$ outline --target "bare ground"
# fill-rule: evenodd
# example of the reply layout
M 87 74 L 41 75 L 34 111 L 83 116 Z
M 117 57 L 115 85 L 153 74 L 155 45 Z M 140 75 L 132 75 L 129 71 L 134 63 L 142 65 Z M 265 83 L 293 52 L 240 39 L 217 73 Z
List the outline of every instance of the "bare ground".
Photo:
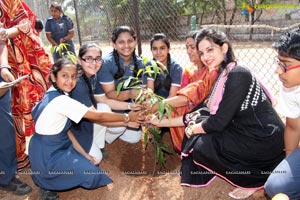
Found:
M 101 162 L 101 168 L 113 179 L 113 183 L 107 186 L 93 190 L 88 190 L 81 188 L 77 188 L 69 191 L 59 192 L 60 200 L 120 200 L 148 200 L 152 199 L 161 200 L 192 200 L 196 199 L 201 200 L 231 200 L 228 194 L 234 187 L 220 178 L 215 179 L 209 186 L 201 188 L 192 188 L 180 186 L 180 181 L 178 173 L 180 168 L 180 160 L 179 155 L 168 155 L 167 158 L 166 168 L 161 170 L 157 169 L 153 177 L 154 161 L 154 149 L 150 143 L 145 151 L 142 141 L 136 144 L 129 144 L 117 139 L 113 144 L 108 144 L 106 147 L 110 155 Z M 28 195 L 20 197 L 8 192 L 0 191 L 0 199 L 7 200 L 35 200 L 39 199 L 38 188 L 33 182 L 29 174 L 19 173 L 21 179 L 29 184 L 33 187 L 33 191 Z M 267 200 L 263 190 L 253 194 L 248 200 Z M 172 146 L 169 134 L 165 134 L 164 139 L 166 145 Z

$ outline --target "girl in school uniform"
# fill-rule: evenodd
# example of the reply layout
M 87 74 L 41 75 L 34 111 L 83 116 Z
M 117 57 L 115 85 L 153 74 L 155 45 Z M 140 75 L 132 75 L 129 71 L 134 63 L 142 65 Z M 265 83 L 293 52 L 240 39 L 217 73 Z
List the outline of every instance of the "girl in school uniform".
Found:
M 165 98 L 176 96 L 176 92 L 180 89 L 182 73 L 182 68 L 175 60 L 171 59 L 170 50 L 170 42 L 166 35 L 162 33 L 156 33 L 150 41 L 150 45 L 154 60 L 158 61 L 164 65 L 167 69 L 162 69 L 162 73 L 158 74 L 154 80 L 153 76 L 150 77 L 146 72 L 144 82 L 148 88 L 152 89 L 155 93 Z
M 128 114 L 120 114 L 109 112 L 100 112 L 81 103 L 69 97 L 77 82 L 78 74 L 78 69 L 76 65 L 68 59 L 59 59 L 53 66 L 50 75 L 50 81 L 52 85 L 49 89 L 40 103 L 34 108 L 32 113 L 35 123 L 35 133 L 31 139 L 29 146 L 29 155 L 31 166 L 33 181 L 40 187 L 40 191 L 42 198 L 58 199 L 58 195 L 57 191 L 69 189 L 80 186 L 84 188 L 91 189 L 97 188 L 111 183 L 111 179 L 97 166 L 77 151 L 74 145 L 68 135 L 69 130 L 72 126 L 72 122 L 77 123 L 84 118 L 96 123 L 117 122 L 122 122 L 126 125 L 130 121 L 137 121 L 139 113 L 135 112 L 131 112 Z
M 131 108 L 133 99 L 137 96 L 137 90 L 122 90 L 119 95 L 116 89 L 119 82 L 129 77 L 135 77 L 140 69 L 144 69 L 144 65 L 142 59 L 135 54 L 135 49 L 137 44 L 135 31 L 131 27 L 127 26 L 119 26 L 114 29 L 112 35 L 113 51 L 107 55 L 103 57 L 103 64 L 101 70 L 98 70 L 97 77 L 107 98 L 122 101 L 128 102 L 128 110 L 132 109 Z M 141 135 L 141 129 L 134 129 L 126 128 L 126 129 L 120 138 L 121 139 L 127 142 L 134 143 L 140 141 Z M 125 111 L 119 111 L 113 110 L 119 112 L 127 112 Z
M 82 73 L 79 77 L 77 84 L 72 93 L 72 98 L 75 99 L 89 107 L 91 107 L 100 111 L 104 111 L 111 112 L 111 109 L 120 110 L 128 110 L 128 103 L 126 102 L 107 98 L 101 86 L 97 80 L 96 74 L 101 69 L 103 61 L 102 58 L 102 51 L 98 45 L 92 42 L 87 42 L 80 46 L 77 61 Z M 99 163 L 106 154 L 108 153 L 104 150 L 105 142 L 111 143 L 118 138 L 124 139 L 122 135 L 127 127 L 139 128 L 139 123 L 132 123 L 124 124 L 123 122 L 109 123 L 101 125 L 97 124 L 83 118 L 78 124 L 73 123 L 72 132 L 83 149 L 83 154 L 89 158 L 89 153 L 92 149 L 101 155 L 96 159 Z M 127 142 L 131 142 L 134 143 L 139 141 L 139 138 L 127 138 Z M 134 110 L 138 110 L 140 106 L 132 103 L 131 108 Z

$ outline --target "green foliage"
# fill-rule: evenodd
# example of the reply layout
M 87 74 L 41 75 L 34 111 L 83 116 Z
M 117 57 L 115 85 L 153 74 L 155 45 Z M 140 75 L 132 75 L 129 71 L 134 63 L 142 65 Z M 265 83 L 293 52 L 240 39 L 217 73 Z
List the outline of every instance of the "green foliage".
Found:
M 164 98 L 154 93 L 151 89 L 143 87 L 140 80 L 140 76 L 147 74 L 155 79 L 157 75 L 163 72 L 168 69 L 161 63 L 153 60 L 149 61 L 147 59 L 143 59 L 144 64 L 146 65 L 145 70 L 139 70 L 136 77 L 129 76 L 131 77 L 126 77 L 121 80 L 119 80 L 119 84 L 117 86 L 117 95 L 124 89 L 134 89 L 139 90 L 138 94 L 135 99 L 135 103 L 143 105 L 149 105 L 149 107 L 145 106 L 144 111 L 145 115 L 149 115 L 153 114 L 151 108 L 156 104 L 158 104 L 158 117 L 160 120 L 166 115 L 170 120 L 171 116 L 171 110 L 176 112 L 174 108 L 169 104 L 163 102 Z M 144 144 L 146 148 L 150 141 L 154 146 L 155 150 L 155 163 L 153 173 L 154 174 L 157 163 L 161 167 L 165 167 L 166 158 L 165 154 L 171 154 L 173 153 L 163 142 L 162 134 L 160 129 L 151 125 L 146 124 L 144 128 L 145 128 L 144 137 Z
M 74 62 L 75 63 L 77 59 L 77 57 L 72 53 L 74 52 L 68 51 L 67 45 L 70 45 L 66 43 L 61 43 L 57 46 L 52 46 L 50 50 L 51 54 L 55 53 L 53 52 L 59 53 L 59 55 L 63 58 L 68 58 Z

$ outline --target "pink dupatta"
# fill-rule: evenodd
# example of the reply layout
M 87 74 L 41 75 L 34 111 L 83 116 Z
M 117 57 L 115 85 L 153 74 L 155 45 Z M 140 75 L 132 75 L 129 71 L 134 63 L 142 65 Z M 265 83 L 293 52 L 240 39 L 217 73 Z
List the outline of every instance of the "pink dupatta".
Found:
M 244 67 L 248 69 L 248 67 L 242 63 L 232 62 L 227 65 L 226 69 L 222 71 L 222 72 L 217 80 L 217 81 L 209 99 L 207 105 L 210 111 L 210 114 L 214 115 L 217 111 L 220 103 L 222 99 L 224 91 L 224 86 L 227 80 L 228 75 L 231 70 L 238 65 Z M 262 88 L 273 105 L 274 105 L 274 99 L 272 93 L 267 88 L 264 83 L 255 76 L 259 83 Z

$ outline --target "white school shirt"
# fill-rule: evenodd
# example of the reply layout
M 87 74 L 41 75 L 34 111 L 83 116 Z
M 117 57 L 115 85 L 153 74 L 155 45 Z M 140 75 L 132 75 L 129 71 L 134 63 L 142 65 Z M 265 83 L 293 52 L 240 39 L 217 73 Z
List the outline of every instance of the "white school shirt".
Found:
M 296 86 L 291 88 L 286 88 L 282 86 L 280 90 L 278 105 L 278 111 L 285 116 L 291 118 L 296 118 L 300 117 L 300 86 Z
M 77 101 L 73 99 L 66 95 L 60 95 L 52 100 L 44 109 L 35 124 L 35 130 L 38 134 L 47 135 L 53 135 L 58 134 L 62 131 L 65 126 L 68 119 L 69 119 L 77 123 L 82 119 L 85 114 L 89 109 L 89 108 Z

